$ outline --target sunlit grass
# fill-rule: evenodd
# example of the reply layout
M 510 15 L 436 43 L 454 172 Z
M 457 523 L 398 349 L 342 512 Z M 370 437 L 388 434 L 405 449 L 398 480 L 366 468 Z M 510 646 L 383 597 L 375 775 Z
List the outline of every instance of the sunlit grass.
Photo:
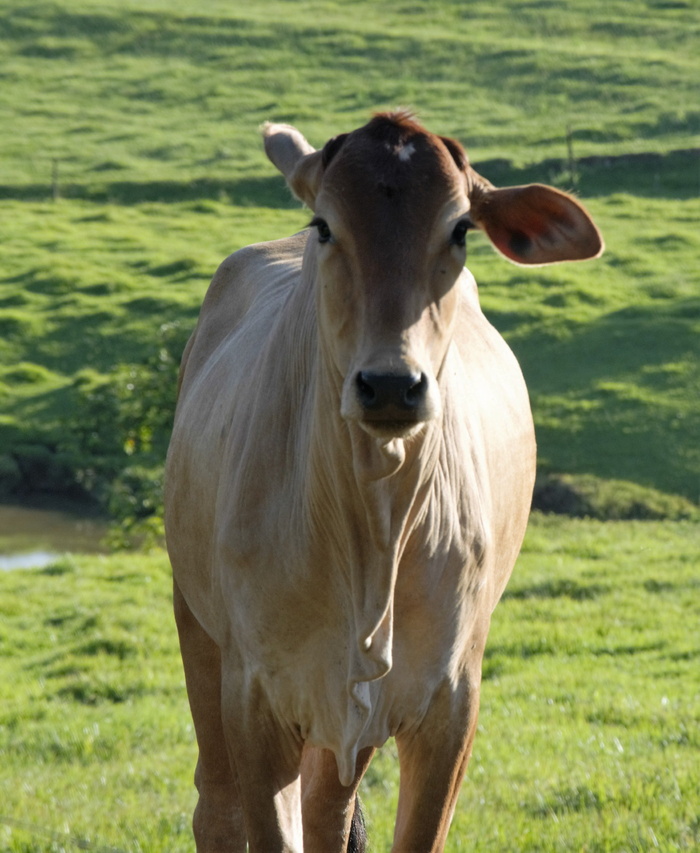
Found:
M 692 627 L 698 620 L 697 558 L 700 530 L 695 524 L 570 521 L 534 516 L 512 583 L 495 612 L 485 660 L 479 730 L 447 851 L 518 851 L 695 849 L 700 840 L 697 808 L 700 689 L 699 647 Z M 189 822 L 195 799 L 192 777 L 196 753 L 170 604 L 170 576 L 165 555 L 64 558 L 49 569 L 0 574 L 0 849 L 6 853 L 71 848 L 70 838 L 124 851 L 191 851 Z M 396 754 L 391 741 L 375 760 L 362 786 L 374 853 L 389 851 L 397 793 Z
M 470 2 L 393 3 L 364 0 L 351 4 L 313 0 L 292 3 L 269 0 L 244 5 L 208 0 L 194 8 L 186 2 L 86 0 L 31 5 L 11 0 L 0 37 L 4 84 L 0 89 L 0 112 L 12 117 L 12 131 L 0 139 L 0 185 L 12 187 L 50 186 L 55 161 L 60 182 L 95 187 L 121 181 L 145 182 L 265 174 L 267 168 L 254 136 L 257 124 L 268 118 L 302 123 L 316 146 L 330 135 L 357 126 L 372 109 L 413 104 L 436 130 L 468 139 L 477 158 L 504 157 L 526 164 L 550 156 L 564 157 L 567 126 L 577 130 L 579 155 L 695 147 L 700 118 L 696 100 L 698 12 L 694 2 L 629 3 L 625 0 L 570 0 L 566 3 Z

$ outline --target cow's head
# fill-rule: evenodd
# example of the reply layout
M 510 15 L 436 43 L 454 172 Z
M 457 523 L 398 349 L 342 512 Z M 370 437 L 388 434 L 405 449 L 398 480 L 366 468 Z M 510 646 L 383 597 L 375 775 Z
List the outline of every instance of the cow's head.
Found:
M 439 414 L 441 407 L 438 379 L 452 337 L 459 295 L 455 285 L 464 267 L 466 231 L 480 227 L 500 252 L 515 263 L 535 265 L 597 257 L 603 250 L 602 238 L 586 211 L 575 199 L 551 187 L 536 185 L 496 189 L 472 169 L 459 142 L 429 133 L 406 112 L 377 115 L 361 129 L 332 139 L 316 152 L 297 130 L 287 125 L 267 124 L 264 129 L 266 153 L 285 176 L 293 192 L 314 212 L 309 248 L 316 273 L 320 326 L 342 384 L 340 413 L 373 435 L 386 438 L 408 436 Z

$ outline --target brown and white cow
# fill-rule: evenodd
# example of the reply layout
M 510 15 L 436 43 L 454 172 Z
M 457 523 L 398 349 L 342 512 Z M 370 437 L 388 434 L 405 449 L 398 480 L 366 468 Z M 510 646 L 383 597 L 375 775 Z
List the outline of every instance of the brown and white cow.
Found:
M 506 257 L 521 264 L 593 258 L 603 250 L 600 234 L 581 204 L 555 189 L 536 185 L 497 190 L 471 168 L 460 143 L 429 133 L 405 112 L 376 115 L 364 128 L 333 138 L 318 152 L 290 125 L 266 125 L 266 152 L 314 215 L 310 228 L 290 238 L 247 247 L 224 261 L 213 280 L 182 363 L 180 394 L 167 467 L 166 530 L 174 573 L 175 609 L 199 753 L 196 777 L 199 799 L 193 822 L 198 851 L 310 851 L 338 853 L 349 848 L 356 790 L 375 749 L 395 736 L 400 763 L 400 789 L 394 851 L 442 851 L 476 730 L 482 659 L 492 611 L 503 592 L 524 536 L 535 472 L 535 443 L 526 387 L 515 358 L 480 310 L 475 281 L 465 267 L 465 233 L 479 227 Z

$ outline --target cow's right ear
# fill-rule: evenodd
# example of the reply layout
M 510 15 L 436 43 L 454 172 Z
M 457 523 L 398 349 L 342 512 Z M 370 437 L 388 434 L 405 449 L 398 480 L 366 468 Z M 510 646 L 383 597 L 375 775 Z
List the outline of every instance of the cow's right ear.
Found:
M 315 151 L 298 161 L 292 173 L 287 180 L 288 184 L 294 195 L 313 211 L 315 207 L 316 198 L 319 190 L 325 167 L 323 161 L 323 151 Z
M 265 123 L 262 128 L 265 150 L 268 157 L 284 176 L 290 188 L 297 198 L 313 210 L 324 167 L 323 151 L 316 151 L 296 128 L 290 125 Z
M 315 210 L 315 202 L 325 169 L 345 141 L 347 134 L 342 134 L 329 140 L 321 151 L 316 151 L 307 141 L 299 131 L 290 125 L 265 123 L 262 128 L 266 153 L 268 157 L 284 176 L 292 192 L 311 209 Z
M 312 209 L 319 183 L 322 170 L 322 152 L 317 152 L 297 129 L 290 125 L 284 124 L 265 123 L 262 128 L 265 151 L 268 157 L 283 175 L 294 194 Z

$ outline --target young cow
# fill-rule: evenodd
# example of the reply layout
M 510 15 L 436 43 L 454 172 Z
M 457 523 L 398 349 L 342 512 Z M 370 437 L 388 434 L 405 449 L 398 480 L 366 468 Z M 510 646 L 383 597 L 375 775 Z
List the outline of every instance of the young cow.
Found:
M 226 259 L 214 277 L 183 359 L 179 400 L 167 465 L 166 526 L 175 584 L 175 610 L 199 753 L 194 828 L 198 851 L 340 853 L 359 840 L 352 823 L 356 791 L 375 749 L 395 736 L 400 762 L 400 792 L 393 850 L 426 853 L 443 848 L 476 729 L 482 658 L 492 611 L 504 590 L 523 538 L 535 478 L 535 442 L 526 388 L 516 359 L 480 310 L 474 279 L 464 266 L 467 230 L 481 228 L 500 252 L 518 264 L 539 264 L 596 257 L 603 250 L 600 234 L 581 205 L 565 193 L 541 185 L 496 189 L 472 169 L 459 142 L 429 133 L 405 112 L 376 115 L 367 125 L 314 150 L 295 128 L 269 124 L 264 131 L 266 151 L 296 194 L 314 213 L 309 229 L 290 238 L 248 247 Z

